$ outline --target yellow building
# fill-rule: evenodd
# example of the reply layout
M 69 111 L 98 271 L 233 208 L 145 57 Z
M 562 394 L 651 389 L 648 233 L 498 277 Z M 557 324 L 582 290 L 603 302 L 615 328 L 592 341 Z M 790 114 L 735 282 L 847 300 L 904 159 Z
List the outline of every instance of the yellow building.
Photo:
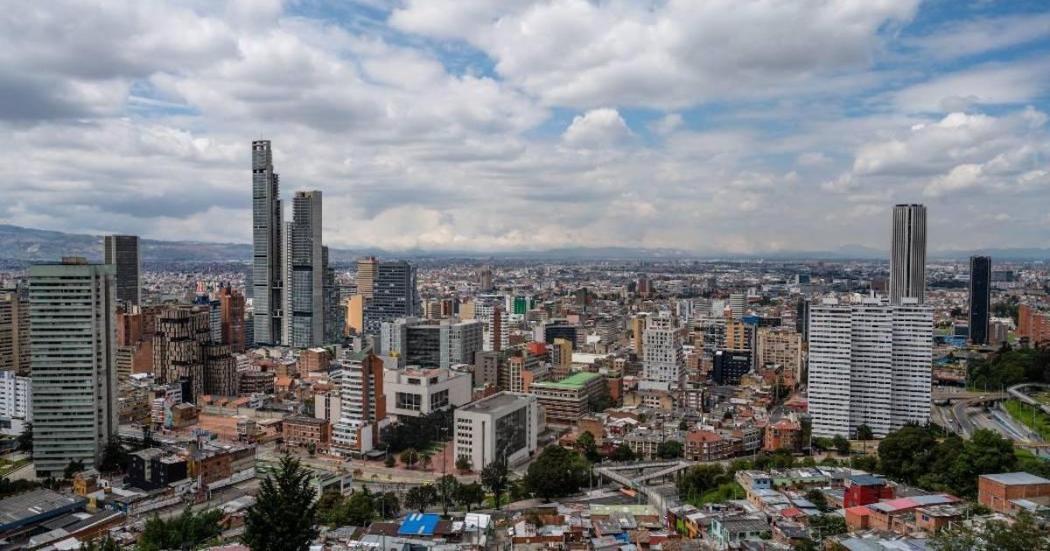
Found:
M 351 295 L 347 301 L 346 330 L 347 334 L 354 333 L 361 334 L 363 331 L 363 310 L 365 298 L 362 294 Z

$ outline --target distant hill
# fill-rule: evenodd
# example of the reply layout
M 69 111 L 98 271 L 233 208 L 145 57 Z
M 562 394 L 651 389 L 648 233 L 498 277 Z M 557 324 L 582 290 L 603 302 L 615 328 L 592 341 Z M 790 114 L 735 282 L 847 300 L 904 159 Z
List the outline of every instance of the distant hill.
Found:
M 735 259 L 801 260 L 806 259 L 846 260 L 861 259 L 887 259 L 888 252 L 860 245 L 847 245 L 828 251 L 773 251 L 746 255 L 714 252 L 691 252 L 675 249 L 624 247 L 577 247 L 527 251 L 480 252 L 470 251 L 429 251 L 418 249 L 391 251 L 376 248 L 360 249 L 330 249 L 332 263 L 346 263 L 365 255 L 408 258 L 475 258 L 578 260 L 608 260 Z M 7 264 L 20 264 L 56 260 L 64 256 L 82 256 L 95 261 L 101 260 L 103 237 L 98 235 L 77 234 L 0 224 L 0 260 Z M 143 261 L 149 263 L 189 263 L 250 262 L 251 245 L 243 243 L 222 243 L 142 239 Z M 1050 260 L 1050 249 L 1030 248 L 1005 248 L 974 251 L 935 251 L 930 253 L 930 259 L 962 259 L 974 254 L 981 254 L 1004 260 Z

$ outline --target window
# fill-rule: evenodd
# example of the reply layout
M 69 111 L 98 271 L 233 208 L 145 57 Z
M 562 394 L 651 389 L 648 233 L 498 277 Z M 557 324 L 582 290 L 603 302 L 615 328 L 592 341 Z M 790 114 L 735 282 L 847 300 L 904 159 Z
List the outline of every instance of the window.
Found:
M 397 392 L 396 395 L 396 405 L 397 409 L 402 409 L 416 411 L 420 411 L 421 407 L 422 399 L 420 394 Z
M 447 407 L 449 404 L 449 393 L 448 389 L 447 389 L 433 393 L 431 399 L 431 410 L 435 410 Z

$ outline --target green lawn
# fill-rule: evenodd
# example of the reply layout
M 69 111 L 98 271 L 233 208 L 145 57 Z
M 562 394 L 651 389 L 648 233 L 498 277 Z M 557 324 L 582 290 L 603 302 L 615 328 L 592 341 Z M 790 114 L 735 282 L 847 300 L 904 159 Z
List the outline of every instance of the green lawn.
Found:
M 746 497 L 745 491 L 739 484 L 734 481 L 730 481 L 722 484 L 715 488 L 703 493 L 698 497 L 687 498 L 686 501 L 697 507 L 701 507 L 705 504 L 712 503 L 719 503 L 729 500 L 742 499 Z
M 1016 399 L 1012 399 L 1004 402 L 1004 407 L 1013 418 L 1040 435 L 1044 440 L 1050 440 L 1050 416 Z
M 26 465 L 30 461 L 27 459 L 22 459 L 14 462 L 4 459 L 0 459 L 0 477 L 6 476 L 11 473 Z

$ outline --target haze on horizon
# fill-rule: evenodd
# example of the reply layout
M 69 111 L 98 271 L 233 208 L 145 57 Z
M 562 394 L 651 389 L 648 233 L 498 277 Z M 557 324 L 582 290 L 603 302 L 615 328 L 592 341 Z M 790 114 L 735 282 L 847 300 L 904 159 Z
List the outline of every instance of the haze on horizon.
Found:
M 586 246 L 670 248 L 701 253 L 832 250 L 847 244 L 886 249 L 892 204 L 917 201 L 928 205 L 931 250 L 1043 246 L 1050 238 L 1050 131 L 1050 6 L 1044 2 L 918 0 L 752 1 L 421 0 L 162 2 L 34 2 L 0 13 L 0 160 L 8 170 L 0 185 L 0 223 L 78 233 L 130 233 L 153 239 L 248 242 L 251 234 L 250 140 L 272 139 L 284 198 L 303 188 L 324 191 L 324 239 L 330 247 L 494 251 Z

